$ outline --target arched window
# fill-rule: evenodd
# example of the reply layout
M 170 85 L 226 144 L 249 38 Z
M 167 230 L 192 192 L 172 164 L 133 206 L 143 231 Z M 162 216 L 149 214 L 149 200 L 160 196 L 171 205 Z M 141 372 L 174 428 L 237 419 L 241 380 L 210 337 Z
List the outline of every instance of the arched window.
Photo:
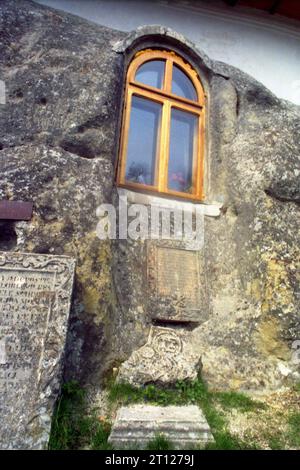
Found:
M 129 67 L 127 75 L 125 100 L 117 182 L 121 186 L 139 190 L 145 190 L 195 200 L 201 200 L 203 195 L 204 108 L 204 92 L 199 78 L 195 70 L 184 60 L 173 52 L 158 50 L 145 50 L 136 54 Z

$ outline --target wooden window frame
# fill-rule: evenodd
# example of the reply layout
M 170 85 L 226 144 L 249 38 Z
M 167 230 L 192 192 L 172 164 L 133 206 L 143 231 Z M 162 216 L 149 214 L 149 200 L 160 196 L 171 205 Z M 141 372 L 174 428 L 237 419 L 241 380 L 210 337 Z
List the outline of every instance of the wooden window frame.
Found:
M 205 94 L 198 74 L 186 61 L 172 51 L 154 50 L 144 50 L 137 53 L 129 66 L 127 74 L 120 146 L 119 158 L 117 170 L 117 185 L 129 189 L 196 201 L 203 201 L 204 149 L 205 121 Z M 155 186 L 126 181 L 125 176 L 128 139 L 130 122 L 132 96 L 144 98 L 162 104 L 161 122 L 158 131 L 158 149 L 156 157 Z M 194 133 L 194 138 L 197 142 L 197 151 L 193 159 L 192 182 L 192 193 L 187 193 L 168 189 L 168 168 L 170 135 L 171 113 L 172 107 L 198 116 L 198 132 Z M 135 75 L 139 67 L 150 60 L 165 60 L 165 73 L 162 90 L 134 81 Z M 197 101 L 190 100 L 171 93 L 173 64 L 178 66 L 189 78 L 194 86 L 197 94 Z

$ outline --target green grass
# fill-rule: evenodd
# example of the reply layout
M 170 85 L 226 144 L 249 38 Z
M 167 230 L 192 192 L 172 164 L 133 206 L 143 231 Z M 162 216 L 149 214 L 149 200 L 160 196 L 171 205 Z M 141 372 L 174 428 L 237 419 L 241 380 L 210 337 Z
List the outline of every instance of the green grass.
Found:
M 245 412 L 266 408 L 263 403 L 256 401 L 241 393 L 233 392 L 209 392 L 204 382 L 200 379 L 190 382 L 177 382 L 174 388 L 163 388 L 152 385 L 148 385 L 141 388 L 136 388 L 126 383 L 113 383 L 109 385 L 109 399 L 111 403 L 120 402 L 127 405 L 140 402 L 157 404 L 162 406 L 173 405 L 183 405 L 189 403 L 199 404 L 202 406 L 211 405 L 212 401 L 220 403 L 223 408 L 235 408 Z
M 103 423 L 105 424 L 98 423 L 97 426 L 96 432 L 91 437 L 91 442 L 90 446 L 91 450 L 110 450 L 114 448 L 108 443 L 108 438 L 110 434 L 111 427 L 109 423 Z
M 263 403 L 252 399 L 246 395 L 241 393 L 235 392 L 216 392 L 213 397 L 221 404 L 223 408 L 230 409 L 228 408 L 233 408 L 237 409 L 242 412 L 247 412 L 254 411 L 260 409 L 266 409 L 266 405 Z
M 231 435 L 226 429 L 222 431 L 221 430 L 215 431 L 214 437 L 215 439 L 215 443 L 208 444 L 206 447 L 206 450 L 259 450 L 260 448 L 258 444 L 254 442 L 248 441 L 244 441 L 235 436 Z
M 287 439 L 290 446 L 295 447 L 300 447 L 300 412 L 295 412 L 291 414 L 290 415 L 288 419 L 288 426 Z
M 117 402 L 126 405 L 137 403 L 151 403 L 159 405 L 166 406 L 169 404 L 179 404 L 182 402 L 182 398 L 177 394 L 177 390 L 169 388 L 167 389 L 157 387 L 153 385 L 149 385 L 141 388 L 134 387 L 129 384 L 125 383 L 113 383 L 109 388 L 109 401 L 113 403 Z
M 171 442 L 167 440 L 165 436 L 161 434 L 158 434 L 155 438 L 148 443 L 146 447 L 146 450 L 174 450 L 174 447 Z
M 293 388 L 293 390 L 299 393 L 300 393 L 300 382 L 296 384 L 295 384 Z
M 269 436 L 268 443 L 271 450 L 281 450 L 285 448 L 285 445 L 283 437 L 281 434 L 275 434 L 277 435 L 273 435 Z
M 110 427 L 109 423 L 99 421 L 95 415 L 86 415 L 85 393 L 83 389 L 79 386 L 77 382 L 73 381 L 63 385 L 61 397 L 58 401 L 53 418 L 49 443 L 49 450 L 69 450 L 86 448 L 103 450 L 111 448 L 107 442 L 110 431 Z
M 300 448 L 300 412 L 294 412 L 289 414 L 287 420 L 285 419 L 286 426 L 279 432 L 267 436 L 269 447 L 273 450 L 280 450 L 288 448 Z

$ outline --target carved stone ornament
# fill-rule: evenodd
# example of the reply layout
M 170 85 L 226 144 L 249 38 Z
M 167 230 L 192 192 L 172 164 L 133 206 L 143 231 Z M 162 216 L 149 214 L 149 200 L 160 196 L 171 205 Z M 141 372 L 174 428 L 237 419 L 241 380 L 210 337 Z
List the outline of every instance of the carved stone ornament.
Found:
M 41 449 L 47 447 L 53 409 L 60 387 L 62 361 L 65 343 L 74 276 L 75 261 L 70 257 L 35 254 L 0 252 L 0 417 L 1 421 L 0 434 L 0 449 Z
M 181 380 L 195 380 L 201 367 L 201 357 L 192 350 L 190 339 L 190 333 L 180 328 L 172 328 L 157 327 L 153 326 L 151 328 L 147 343 L 139 349 L 133 352 L 127 361 L 122 364 L 117 379 L 120 382 L 126 382 L 136 386 L 152 383 L 171 384 Z

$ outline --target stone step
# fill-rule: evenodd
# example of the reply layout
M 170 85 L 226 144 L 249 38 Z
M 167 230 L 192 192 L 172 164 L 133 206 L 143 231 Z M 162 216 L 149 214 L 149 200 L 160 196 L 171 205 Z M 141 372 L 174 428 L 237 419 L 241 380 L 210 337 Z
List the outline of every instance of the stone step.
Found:
M 134 447 L 145 448 L 149 441 L 153 440 L 157 435 L 161 434 L 178 449 L 199 447 L 203 448 L 206 444 L 214 441 L 210 428 L 202 411 L 196 405 L 182 406 L 172 406 L 162 407 L 142 404 L 123 407 L 119 409 L 108 440 L 115 448 L 120 449 L 130 447 Z

